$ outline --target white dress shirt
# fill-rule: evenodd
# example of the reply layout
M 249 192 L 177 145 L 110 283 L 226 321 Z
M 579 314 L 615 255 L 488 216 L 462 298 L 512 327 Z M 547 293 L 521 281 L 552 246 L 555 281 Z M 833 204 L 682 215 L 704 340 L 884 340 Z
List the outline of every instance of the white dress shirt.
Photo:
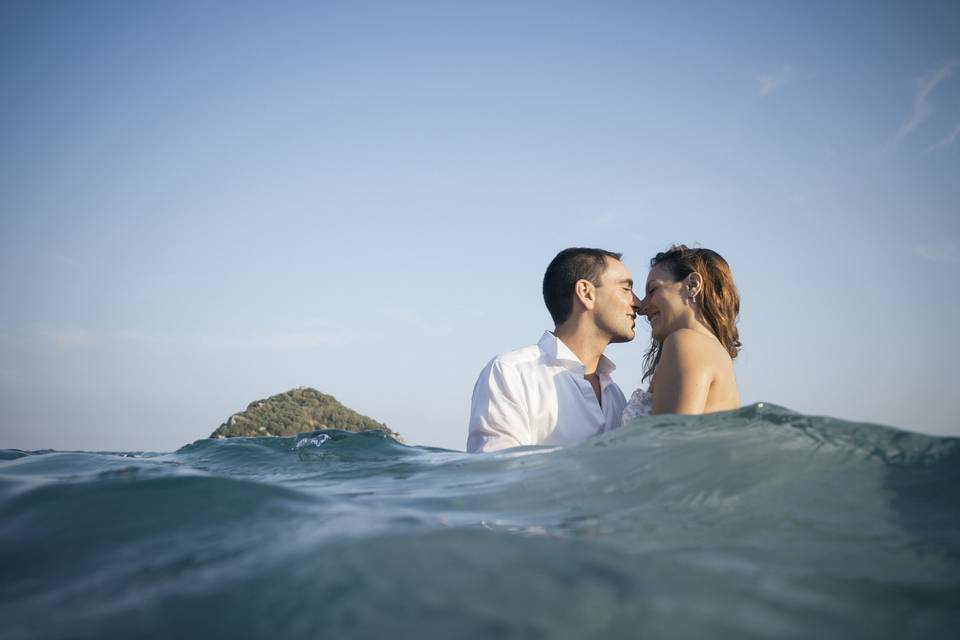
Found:
M 591 383 L 584 378 L 584 365 L 563 342 L 546 331 L 538 344 L 496 356 L 481 372 L 473 391 L 467 446 L 467 452 L 486 452 L 525 445 L 573 445 L 591 436 L 618 427 L 627 400 L 610 375 L 616 366 L 607 358 L 601 355 L 597 369 L 600 382 L 602 403 L 598 401 Z

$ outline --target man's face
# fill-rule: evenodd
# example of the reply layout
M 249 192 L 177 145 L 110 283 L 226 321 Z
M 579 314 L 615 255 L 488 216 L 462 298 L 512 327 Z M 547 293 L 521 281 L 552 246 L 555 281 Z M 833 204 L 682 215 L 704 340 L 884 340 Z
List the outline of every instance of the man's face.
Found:
M 597 327 L 609 335 L 612 343 L 627 342 L 635 338 L 635 322 L 639 300 L 633 293 L 633 281 L 630 273 L 623 263 L 607 256 L 606 261 L 607 266 L 600 279 L 601 285 L 596 288 L 596 303 L 594 309 L 594 316 Z

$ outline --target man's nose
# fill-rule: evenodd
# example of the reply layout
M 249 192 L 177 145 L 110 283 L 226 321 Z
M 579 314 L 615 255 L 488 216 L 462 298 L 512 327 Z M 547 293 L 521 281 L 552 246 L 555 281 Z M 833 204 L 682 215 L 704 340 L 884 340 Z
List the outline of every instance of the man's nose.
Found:
M 647 305 L 646 298 L 643 299 L 635 299 L 634 307 L 636 311 L 640 315 L 647 315 Z

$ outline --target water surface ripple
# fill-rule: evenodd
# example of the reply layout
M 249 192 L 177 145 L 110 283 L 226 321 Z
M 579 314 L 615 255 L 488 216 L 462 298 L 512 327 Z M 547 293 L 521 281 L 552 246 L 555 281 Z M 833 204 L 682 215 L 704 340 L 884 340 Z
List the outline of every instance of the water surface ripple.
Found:
M 529 448 L 482 456 L 399 444 L 376 433 L 316 432 L 289 438 L 201 440 L 170 454 L 0 451 L 0 635 L 4 638 L 169 638 L 174 637 L 315 638 L 451 637 L 466 638 L 677 638 L 942 637 L 960 626 L 960 439 L 926 436 L 886 427 L 801 415 L 772 405 L 756 405 L 712 416 L 645 418 L 571 449 Z

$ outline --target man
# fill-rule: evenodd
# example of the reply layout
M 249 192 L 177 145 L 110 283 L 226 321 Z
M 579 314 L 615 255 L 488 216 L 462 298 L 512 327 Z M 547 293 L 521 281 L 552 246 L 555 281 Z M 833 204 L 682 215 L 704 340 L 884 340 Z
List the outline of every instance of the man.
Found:
M 560 252 L 549 264 L 543 280 L 543 298 L 555 324 L 554 332 L 545 332 L 537 345 L 498 355 L 483 369 L 474 387 L 467 445 L 467 452 L 487 452 L 525 445 L 570 445 L 618 426 L 626 401 L 623 393 L 609 376 L 616 366 L 602 354 L 609 343 L 632 341 L 639 302 L 633 292 L 633 282 L 630 273 L 620 260 L 621 254 L 598 249 L 569 248 Z

